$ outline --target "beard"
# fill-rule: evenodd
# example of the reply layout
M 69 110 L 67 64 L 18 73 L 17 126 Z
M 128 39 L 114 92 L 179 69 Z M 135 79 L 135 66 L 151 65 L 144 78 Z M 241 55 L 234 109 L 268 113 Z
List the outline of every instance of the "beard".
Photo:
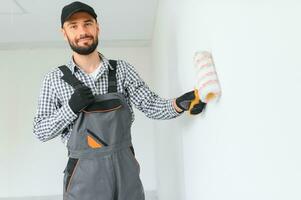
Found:
M 92 38 L 93 40 L 92 44 L 88 46 L 83 47 L 81 46 L 76 45 L 75 42 L 71 42 L 69 38 L 67 36 L 68 42 L 72 50 L 77 53 L 81 55 L 88 55 L 92 53 L 97 48 L 98 44 L 98 38 L 93 38 L 93 36 L 83 35 L 85 36 L 81 36 L 80 39 L 87 38 Z

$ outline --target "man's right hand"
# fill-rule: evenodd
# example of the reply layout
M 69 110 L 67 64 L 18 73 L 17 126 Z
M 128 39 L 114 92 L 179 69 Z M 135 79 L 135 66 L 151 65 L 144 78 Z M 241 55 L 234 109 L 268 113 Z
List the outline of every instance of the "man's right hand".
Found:
M 83 85 L 79 87 L 78 87 L 71 96 L 71 97 L 69 100 L 69 105 L 73 112 L 77 114 L 78 113 L 83 109 L 95 101 L 94 95 L 93 94 L 90 88 L 84 85 Z

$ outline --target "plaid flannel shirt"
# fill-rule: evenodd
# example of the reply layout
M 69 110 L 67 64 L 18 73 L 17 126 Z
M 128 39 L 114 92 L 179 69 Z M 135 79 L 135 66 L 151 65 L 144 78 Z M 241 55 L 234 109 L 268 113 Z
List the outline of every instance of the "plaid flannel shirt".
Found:
M 57 66 L 45 75 L 38 99 L 38 106 L 36 114 L 34 118 L 33 127 L 33 133 L 41 141 L 47 141 L 59 135 L 61 136 L 62 142 L 66 144 L 70 136 L 74 122 L 78 116 L 70 108 L 68 102 L 74 90 L 70 85 L 60 78 L 64 75 Z M 124 95 L 132 113 L 132 123 L 134 120 L 134 114 L 132 104 L 139 110 L 143 112 L 148 117 L 154 119 L 171 119 L 180 115 L 174 108 L 172 104 L 173 99 L 163 99 L 153 92 L 140 77 L 132 65 L 127 62 L 122 60 L 117 60 L 117 70 L 116 74 L 117 78 L 117 92 L 121 93 Z M 108 83 L 108 71 L 109 61 L 101 54 L 99 54 L 102 60 L 102 66 L 96 77 L 96 80 L 77 66 L 72 59 L 67 65 L 75 76 L 86 85 L 91 88 L 94 95 L 105 94 L 107 93 Z

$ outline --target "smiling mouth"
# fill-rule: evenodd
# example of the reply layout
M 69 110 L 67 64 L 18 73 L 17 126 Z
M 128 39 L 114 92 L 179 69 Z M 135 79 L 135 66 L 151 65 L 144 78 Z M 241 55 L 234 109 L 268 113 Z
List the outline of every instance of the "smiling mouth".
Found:
M 90 38 L 86 37 L 88 38 L 83 38 L 78 40 L 79 42 L 82 41 L 92 40 L 92 38 L 88 37 Z

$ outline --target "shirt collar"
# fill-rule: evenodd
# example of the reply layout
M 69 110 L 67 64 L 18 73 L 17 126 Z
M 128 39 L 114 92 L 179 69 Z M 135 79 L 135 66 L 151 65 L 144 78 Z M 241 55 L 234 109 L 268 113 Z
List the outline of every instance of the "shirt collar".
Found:
M 71 70 L 72 74 L 73 74 L 79 70 L 81 70 L 75 63 L 72 55 L 71 58 L 67 65 L 67 67 Z M 106 72 L 109 68 L 109 62 L 104 55 L 98 52 L 99 56 L 101 59 L 103 63 L 102 67 L 102 69 L 103 67 Z

